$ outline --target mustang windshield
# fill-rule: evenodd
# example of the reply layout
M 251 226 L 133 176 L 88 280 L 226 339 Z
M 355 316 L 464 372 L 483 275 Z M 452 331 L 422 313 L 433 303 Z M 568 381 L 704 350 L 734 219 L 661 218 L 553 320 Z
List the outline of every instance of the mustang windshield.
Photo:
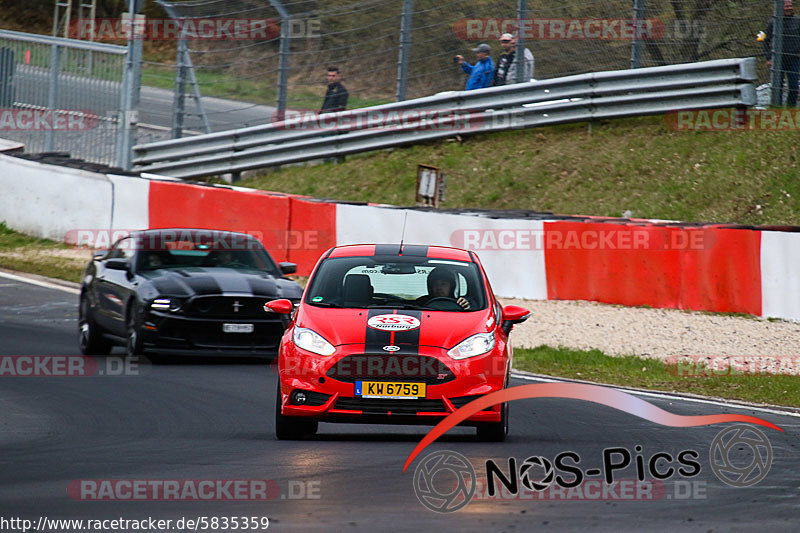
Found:
M 265 271 L 274 276 L 282 276 L 274 262 L 263 250 L 255 247 L 252 249 L 240 250 L 215 249 L 201 245 L 192 247 L 170 247 L 170 249 L 140 251 L 136 260 L 138 271 L 169 269 L 214 268 L 226 268 L 251 271 Z
M 454 311 L 473 311 L 486 308 L 487 298 L 478 266 L 473 263 L 424 257 L 371 256 L 330 258 L 323 262 L 315 274 L 304 301 L 311 305 L 333 307 L 370 308 L 406 308 Z

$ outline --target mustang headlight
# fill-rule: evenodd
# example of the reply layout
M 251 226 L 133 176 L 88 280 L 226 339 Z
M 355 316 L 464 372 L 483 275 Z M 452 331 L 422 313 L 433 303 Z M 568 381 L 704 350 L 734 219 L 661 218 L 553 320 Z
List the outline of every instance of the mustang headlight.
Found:
M 493 333 L 478 333 L 464 340 L 456 346 L 448 351 L 448 355 L 454 359 L 464 359 L 485 354 L 493 349 L 495 345 L 495 338 Z
M 175 312 L 179 310 L 183 304 L 183 301 L 178 299 L 172 298 L 157 298 L 152 301 L 150 305 L 151 309 L 155 310 L 164 311 L 170 311 Z
M 312 330 L 307 328 L 295 327 L 293 333 L 293 340 L 296 346 L 320 355 L 329 356 L 335 352 L 335 348 L 321 336 Z

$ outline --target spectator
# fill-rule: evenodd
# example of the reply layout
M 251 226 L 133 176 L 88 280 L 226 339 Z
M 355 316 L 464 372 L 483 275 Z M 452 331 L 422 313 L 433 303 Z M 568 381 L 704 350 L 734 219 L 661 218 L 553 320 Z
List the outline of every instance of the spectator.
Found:
M 788 85 L 787 107 L 796 107 L 798 95 L 798 72 L 800 68 L 800 19 L 793 14 L 793 5 L 792 0 L 784 0 L 783 7 L 783 28 L 782 53 L 776 63 L 772 55 L 773 19 L 768 22 L 764 44 L 768 67 L 777 69 L 780 75 L 780 84 L 779 101 L 772 104 L 782 105 L 784 76 Z
M 517 83 L 517 67 L 519 62 L 515 61 L 515 57 L 517 44 L 517 40 L 511 33 L 505 33 L 500 38 L 500 42 L 504 52 L 498 60 L 494 73 L 492 85 L 495 86 Z M 523 74 L 523 81 L 526 82 L 533 78 L 534 72 L 534 57 L 531 51 L 526 47 L 524 51 L 525 60 L 523 64 L 524 69 Z
M 330 66 L 327 70 L 327 89 L 321 109 L 319 113 L 327 113 L 345 111 L 349 94 L 347 90 L 340 81 L 340 75 L 338 67 L 334 66 Z
M 466 84 L 466 90 L 470 90 L 483 88 L 491 86 L 494 69 L 494 65 L 490 55 L 491 49 L 488 44 L 482 43 L 472 50 L 476 53 L 476 61 L 475 65 L 471 65 L 464 60 L 463 56 L 459 55 L 455 56 L 457 62 L 465 73 L 470 74 Z

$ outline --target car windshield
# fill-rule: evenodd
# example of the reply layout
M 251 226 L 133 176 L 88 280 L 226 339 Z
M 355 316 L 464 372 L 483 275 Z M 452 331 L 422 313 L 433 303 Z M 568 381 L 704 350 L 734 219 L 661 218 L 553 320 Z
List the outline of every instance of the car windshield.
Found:
M 165 249 L 138 251 L 136 262 L 138 271 L 150 271 L 166 269 L 223 268 L 251 271 L 264 271 L 274 276 L 282 276 L 274 262 L 264 250 L 254 246 L 244 250 L 216 249 L 212 246 L 194 245 L 192 246 L 170 246 Z
M 376 308 L 408 308 L 450 311 L 474 311 L 486 308 L 487 297 L 477 264 L 467 262 L 423 257 L 370 256 L 332 258 L 324 261 L 314 276 L 306 294 L 305 303 L 322 307 Z

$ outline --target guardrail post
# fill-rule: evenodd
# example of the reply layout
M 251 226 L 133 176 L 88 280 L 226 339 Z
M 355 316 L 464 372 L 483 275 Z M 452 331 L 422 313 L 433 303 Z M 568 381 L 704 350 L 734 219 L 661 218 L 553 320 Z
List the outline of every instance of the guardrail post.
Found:
M 527 0 L 518 0 L 517 11 L 517 16 L 518 20 L 517 25 L 519 29 L 517 33 L 517 46 L 515 54 L 515 61 L 517 65 L 515 83 L 521 83 L 531 81 L 524 79 L 526 59 L 524 54 L 525 50 L 525 42 L 523 29 L 530 26 L 523 23 L 527 17 Z
M 642 58 L 642 30 L 644 23 L 646 3 L 646 0 L 634 0 L 634 14 L 633 12 L 635 32 L 632 42 L 631 53 L 630 68 L 633 69 L 641 68 Z
M 414 4 L 413 0 L 403 0 L 401 18 L 401 30 L 398 60 L 396 101 L 402 101 L 406 99 L 408 75 L 408 70 L 411 47 L 411 33 L 413 6 Z
M 59 92 L 59 75 L 62 52 L 61 46 L 55 44 L 51 46 L 50 68 L 49 73 L 48 106 L 49 111 L 54 114 L 57 104 L 57 96 Z M 55 132 L 54 128 L 49 128 L 46 135 L 45 151 L 50 152 L 55 151 Z
M 783 0 L 774 0 L 774 5 L 773 28 L 771 45 L 771 57 L 772 61 L 771 72 L 771 105 L 781 105 L 782 101 L 782 80 L 783 74 L 782 70 L 783 34 L 784 30 L 783 19 Z

